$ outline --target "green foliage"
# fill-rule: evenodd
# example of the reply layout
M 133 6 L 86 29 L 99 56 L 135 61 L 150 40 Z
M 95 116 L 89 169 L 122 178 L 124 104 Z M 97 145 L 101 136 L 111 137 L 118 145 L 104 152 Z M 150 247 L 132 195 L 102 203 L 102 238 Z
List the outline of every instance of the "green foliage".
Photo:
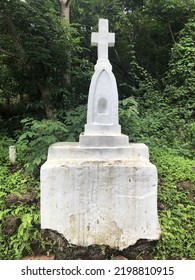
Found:
M 31 118 L 27 118 L 22 120 L 23 128 L 22 134 L 20 136 L 16 144 L 17 150 L 18 148 L 18 153 L 19 161 L 25 163 L 25 167 L 29 172 L 33 171 L 37 171 L 40 166 L 46 159 L 48 148 L 53 143 L 62 141 L 66 138 L 67 128 L 65 125 L 58 121 L 49 120 L 45 120 L 45 119 L 41 121 L 35 120 Z
M 9 164 L 8 155 L 8 151 L 9 145 L 13 144 L 13 140 L 8 138 L 0 139 L 0 259 L 21 259 L 22 256 L 29 254 L 31 255 L 42 252 L 49 253 L 53 245 L 43 238 L 40 227 L 40 210 L 39 206 L 40 192 L 39 182 L 33 177 L 28 174 L 18 165 L 13 166 Z M 15 218 L 18 222 L 14 231 L 11 230 L 9 234 L 5 231 L 8 218 Z M 18 198 L 17 202 L 8 203 L 8 195 L 13 195 Z M 33 197 L 32 201 L 23 201 L 23 195 L 25 198 L 25 195 Z
M 9 138 L 5 136 L 1 138 L 0 139 L 0 165 L 1 163 L 3 164 L 7 164 L 9 161 L 9 146 L 13 145 L 14 144 L 14 140 Z
M 187 23 L 190 18 L 193 18 L 195 9 L 195 5 L 193 0 L 162 0 L 158 1 L 154 0 L 144 0 L 142 4 L 133 11 L 129 8 L 129 16 L 133 24 L 133 28 L 135 36 L 135 49 L 138 60 L 140 65 L 145 69 L 155 78 L 160 81 L 162 77 L 168 69 L 168 64 L 170 57 L 170 49 L 174 44 L 177 40 L 178 34 L 184 27 L 185 23 Z
M 193 99 L 190 94 L 185 96 L 185 102 L 180 96 L 174 97 L 170 90 L 168 93 L 168 88 L 173 88 L 173 85 L 167 85 L 164 91 L 160 89 L 156 82 L 150 75 L 146 73 L 144 79 L 139 84 L 139 91 L 140 91 L 138 100 L 139 124 L 139 132 L 137 136 L 137 140 L 145 143 L 152 147 L 162 145 L 174 149 L 178 155 L 184 156 L 190 158 L 194 158 L 195 153 L 194 136 L 194 126 L 193 111 L 194 104 Z M 171 80 L 172 84 L 177 82 L 177 76 Z M 195 83 L 191 83 L 191 88 L 193 88 Z M 181 106 L 178 104 L 184 104 Z M 183 86 L 187 89 L 187 87 Z
M 8 167 L 5 162 L 0 160 L 0 166 L 1 164 L 0 173 L 0 259 L 19 259 L 24 252 L 32 252 L 31 243 L 34 239 L 34 242 L 40 238 L 39 223 L 39 210 L 37 206 L 33 205 L 30 207 L 27 205 L 12 206 L 8 207 L 6 204 L 6 198 L 8 194 L 12 193 L 20 195 L 26 191 L 33 188 L 33 192 L 37 190 L 37 183 L 31 178 L 26 175 L 21 171 L 19 171 L 12 173 L 10 172 Z M 4 224 L 7 217 L 14 217 L 18 218 L 21 222 L 18 230 L 9 236 L 4 233 Z M 8 148 L 6 152 L 4 149 L 4 154 L 8 154 Z M 0 147 L 2 148 L 2 143 L 0 143 Z
M 195 218 L 194 214 L 195 210 L 195 202 L 194 198 L 195 186 L 195 175 L 194 171 L 195 165 L 195 161 L 191 160 L 187 160 L 181 157 L 176 156 L 170 149 L 168 150 L 160 148 L 156 148 L 152 150 L 152 160 L 157 166 L 159 177 L 159 195 L 158 193 L 159 203 L 163 206 L 163 210 L 159 211 L 159 215 L 162 233 L 161 239 L 158 244 L 155 250 L 155 258 L 162 259 L 195 259 L 195 252 L 194 250 L 195 242 L 194 230 L 195 226 Z M 186 188 L 179 187 L 186 183 Z
M 82 106 L 79 106 L 75 109 L 68 111 L 65 116 L 64 121 L 67 127 L 68 131 L 66 141 L 78 141 L 78 136 L 79 138 L 80 133 L 84 131 L 84 126 L 86 122 L 86 119 L 87 109 L 85 105 L 80 105 Z
M 167 73 L 166 80 L 165 95 L 168 99 L 171 105 L 179 107 L 181 112 L 181 116 L 185 119 L 188 120 L 194 117 L 195 101 L 194 102 L 195 82 L 195 64 L 194 60 L 195 50 L 195 22 L 190 22 L 185 25 L 184 29 L 180 33 L 180 37 L 178 43 L 176 43 L 172 49 L 171 55 L 171 59 L 169 65 L 169 70 Z
M 1 88 L 0 95 L 9 103 L 14 100 L 14 103 L 21 101 L 28 107 L 28 111 L 30 112 L 39 110 L 43 116 L 44 108 L 47 114 L 47 105 L 49 104 L 51 109 L 56 107 L 60 104 L 64 94 L 66 94 L 64 87 L 66 83 L 64 76 L 69 70 L 70 64 L 74 55 L 74 62 L 76 59 L 78 51 L 79 37 L 74 27 L 70 27 L 68 23 L 62 22 L 59 16 L 59 10 L 60 6 L 56 5 L 56 1 L 48 0 L 45 1 L 39 0 L 34 1 L 30 0 L 23 1 L 15 0 L 13 1 L 5 1 L 0 4 L 0 9 L 1 13 L 0 20 L 0 41 L 1 39 L 0 58 L 1 63 L 0 70 L 0 76 Z M 58 100 L 58 104 L 56 104 L 55 100 Z M 46 89 L 45 93 L 42 89 Z M 47 97 L 44 96 L 47 92 Z
M 140 132 L 140 121 L 138 109 L 138 105 L 137 101 L 133 98 L 126 98 L 128 99 L 121 100 L 119 103 L 119 116 L 120 122 L 122 129 L 122 133 L 123 133 L 129 136 L 129 140 L 134 143 L 137 139 L 138 140 Z

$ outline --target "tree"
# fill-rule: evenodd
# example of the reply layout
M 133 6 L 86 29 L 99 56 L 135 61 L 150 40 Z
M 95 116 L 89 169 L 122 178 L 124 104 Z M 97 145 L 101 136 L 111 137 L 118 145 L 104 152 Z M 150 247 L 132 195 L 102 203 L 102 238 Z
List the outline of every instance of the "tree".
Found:
M 56 9 L 56 2 L 51 0 L 35 0 L 27 0 L 23 1 L 17 0 L 10 1 L 6 0 L 0 3 L 0 39 L 1 43 L 0 50 L 2 62 L 9 70 L 9 74 L 17 83 L 19 92 L 24 94 L 28 93 L 32 102 L 34 96 L 36 100 L 40 93 L 39 105 L 43 104 L 47 118 L 49 119 L 53 118 L 54 99 L 56 98 L 56 93 L 64 86 L 63 75 L 68 67 L 71 56 L 71 49 L 73 49 L 74 41 L 71 33 L 72 31 L 67 24 L 62 23 Z
M 166 76 L 165 82 L 165 96 L 169 101 L 172 106 L 177 106 L 183 118 L 188 119 L 192 119 L 195 115 L 194 116 L 195 108 L 194 96 L 195 88 L 195 63 L 194 59 L 195 53 L 195 21 L 189 21 L 179 35 L 179 39 L 178 43 L 175 43 L 171 51 L 171 59 L 169 63 L 169 69 Z
M 129 1 L 123 0 L 90 0 L 70 0 L 15 0 L 11 1 L 5 0 L 0 3 L 0 58 L 1 62 L 0 71 L 3 75 L 0 79 L 0 95 L 4 97 L 9 104 L 10 96 L 18 95 L 21 101 L 28 98 L 28 105 L 32 104 L 35 109 L 35 102 L 40 111 L 43 105 L 47 118 L 53 118 L 55 109 L 68 109 L 87 102 L 88 89 L 93 68 L 97 58 L 97 49 L 90 46 L 91 32 L 97 31 L 99 18 L 108 18 L 110 32 L 116 32 L 116 42 L 115 47 L 109 49 L 109 58 L 113 66 L 113 71 L 117 79 L 120 99 L 132 96 L 140 97 L 144 96 L 145 86 L 149 80 L 163 90 L 165 85 L 161 82 L 167 70 L 168 72 L 171 49 L 179 39 L 179 33 L 194 14 L 194 0 L 172 0 L 133 0 Z M 68 21 L 70 16 L 71 28 Z
M 178 39 L 178 35 L 190 18 L 193 18 L 195 10 L 195 4 L 194 0 L 144 0 L 142 5 L 136 8 L 133 13 L 130 14 L 131 21 L 133 25 L 135 42 L 135 49 L 138 60 L 141 66 L 145 68 L 152 76 L 160 81 L 162 77 L 168 69 L 168 63 L 170 59 L 170 51 L 174 44 Z

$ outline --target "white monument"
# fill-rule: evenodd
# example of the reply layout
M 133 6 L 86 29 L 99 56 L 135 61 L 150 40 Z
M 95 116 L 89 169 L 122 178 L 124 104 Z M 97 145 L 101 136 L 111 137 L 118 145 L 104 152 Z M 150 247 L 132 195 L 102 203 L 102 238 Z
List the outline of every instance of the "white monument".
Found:
M 82 246 L 88 246 L 94 244 L 104 244 L 121 250 L 136 243 L 137 240 L 142 239 L 154 240 L 159 239 L 160 233 L 157 210 L 157 169 L 149 160 L 149 154 L 147 146 L 143 144 L 129 144 L 128 136 L 121 134 L 121 129 L 118 118 L 118 92 L 115 78 L 112 72 L 112 67 L 108 59 L 108 47 L 114 46 L 115 39 L 114 34 L 108 32 L 108 20 L 99 19 L 99 33 L 92 33 L 92 45 L 98 46 L 98 58 L 89 91 L 87 121 L 84 132 L 80 136 L 79 143 L 57 143 L 50 146 L 46 163 L 41 168 L 41 228 L 46 229 L 51 229 L 63 234 L 69 243 Z

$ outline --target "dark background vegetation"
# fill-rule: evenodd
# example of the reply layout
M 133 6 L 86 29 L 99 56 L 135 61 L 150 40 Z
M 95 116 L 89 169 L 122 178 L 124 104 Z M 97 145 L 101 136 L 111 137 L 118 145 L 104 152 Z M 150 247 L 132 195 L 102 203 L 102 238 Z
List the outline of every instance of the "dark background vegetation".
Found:
M 124 133 L 128 135 L 131 142 L 141 142 L 147 144 L 150 149 L 151 160 L 157 167 L 159 175 L 159 193 L 158 197 L 159 217 L 162 231 L 161 240 L 151 246 L 148 255 L 141 245 L 139 252 L 134 248 L 134 255 L 130 251 L 118 252 L 128 258 L 177 259 L 195 259 L 195 253 L 195 153 L 195 101 L 194 97 L 195 89 L 195 4 L 194 0 L 109 0 L 69 0 L 69 19 L 63 15 L 67 13 L 66 1 L 60 0 L 0 0 L 0 7 L 0 259 L 19 259 L 26 254 L 52 254 L 56 252 L 56 245 L 52 238 L 44 235 L 40 229 L 39 198 L 39 168 L 46 159 L 49 144 L 60 141 L 77 141 L 79 133 L 83 131 L 86 120 L 86 107 L 90 80 L 97 57 L 97 49 L 90 46 L 90 33 L 97 30 L 98 18 L 107 18 L 109 22 L 109 29 L 116 34 L 116 46 L 109 49 L 109 57 L 117 80 L 120 103 L 119 107 L 120 121 Z M 7 149 L 11 144 L 17 147 L 17 162 L 13 167 L 9 162 Z M 113 258 L 116 252 L 107 251 L 103 245 L 100 249 L 101 258 Z M 63 251 L 70 250 L 70 247 L 65 247 Z M 80 258 L 78 253 L 74 258 Z

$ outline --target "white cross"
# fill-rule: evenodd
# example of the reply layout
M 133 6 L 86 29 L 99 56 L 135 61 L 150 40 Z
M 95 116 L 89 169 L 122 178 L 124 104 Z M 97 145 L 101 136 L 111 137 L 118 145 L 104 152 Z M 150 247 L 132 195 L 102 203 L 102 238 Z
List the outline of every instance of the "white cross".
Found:
M 113 47 L 115 43 L 115 34 L 113 33 L 109 33 L 108 26 L 108 20 L 106 19 L 100 19 L 99 22 L 99 32 L 97 33 L 92 33 L 91 40 L 91 45 L 94 46 L 98 46 L 98 62 L 101 63 L 109 63 L 108 58 L 108 47 Z

